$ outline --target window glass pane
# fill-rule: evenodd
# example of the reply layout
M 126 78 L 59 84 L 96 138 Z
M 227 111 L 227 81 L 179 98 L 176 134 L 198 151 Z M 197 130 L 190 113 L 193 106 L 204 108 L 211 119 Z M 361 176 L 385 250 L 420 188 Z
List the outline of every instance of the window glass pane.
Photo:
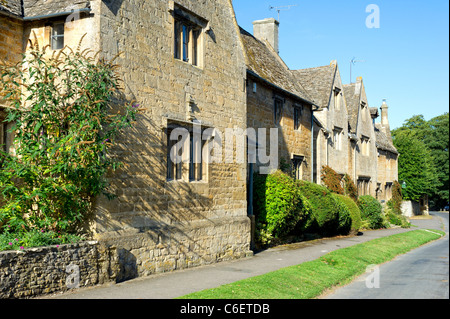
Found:
M 182 29 L 183 37 L 183 61 L 188 62 L 189 60 L 189 29 L 187 26 L 183 25 Z
M 181 57 L 181 26 L 179 22 L 175 22 L 175 26 L 174 43 L 174 56 L 176 59 L 180 59 Z
M 63 48 L 64 46 L 64 23 L 59 23 L 61 24 L 57 24 L 53 25 L 52 30 L 51 42 L 51 46 L 53 50 L 58 50 Z

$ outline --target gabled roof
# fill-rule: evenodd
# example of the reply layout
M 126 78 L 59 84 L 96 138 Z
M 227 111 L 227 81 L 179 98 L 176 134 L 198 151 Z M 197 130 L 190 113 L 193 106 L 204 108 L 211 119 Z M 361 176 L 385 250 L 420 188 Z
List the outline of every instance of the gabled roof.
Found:
M 397 150 L 393 144 L 391 139 L 387 137 L 385 133 L 382 130 L 382 128 L 380 123 L 376 123 L 375 126 L 375 130 L 376 142 L 377 148 L 383 150 L 391 152 L 395 154 L 399 154 Z
M 359 110 L 361 103 L 361 86 L 356 83 L 351 83 L 353 84 L 348 84 L 344 85 L 344 95 L 347 103 L 348 119 L 349 125 L 349 129 L 352 133 L 356 132 L 358 120 Z
M 312 99 L 284 63 L 275 51 L 269 45 L 262 42 L 246 31 L 244 29 L 240 28 L 241 37 L 247 58 L 247 67 L 250 72 L 272 85 L 296 96 L 305 101 L 313 103 Z
M 90 0 L 4 0 L 4 5 L 0 3 L 0 10 L 8 14 L 16 16 L 19 18 L 27 19 L 69 12 L 90 7 Z
M 332 90 L 337 67 L 333 64 L 331 65 L 318 67 L 298 70 L 291 71 L 294 75 L 298 81 L 300 81 L 307 92 L 322 109 L 328 107 Z

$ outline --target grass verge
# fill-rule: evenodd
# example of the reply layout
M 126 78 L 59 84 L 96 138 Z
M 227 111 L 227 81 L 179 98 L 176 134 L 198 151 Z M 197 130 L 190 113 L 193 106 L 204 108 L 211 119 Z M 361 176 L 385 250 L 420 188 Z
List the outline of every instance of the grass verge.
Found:
M 415 230 L 412 231 L 378 239 L 335 251 L 327 254 L 316 260 L 285 268 L 263 275 L 247 279 L 215 288 L 198 292 L 181 297 L 178 299 L 311 299 L 317 297 L 327 290 L 333 287 L 347 284 L 366 271 L 367 266 L 381 264 L 391 260 L 397 256 L 408 252 L 427 243 L 441 238 L 446 233 L 436 230 Z

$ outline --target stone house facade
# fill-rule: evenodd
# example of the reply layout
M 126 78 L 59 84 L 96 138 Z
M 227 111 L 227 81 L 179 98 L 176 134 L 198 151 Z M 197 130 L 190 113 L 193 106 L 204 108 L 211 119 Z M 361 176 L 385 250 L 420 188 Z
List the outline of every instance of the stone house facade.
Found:
M 331 61 L 330 65 L 313 68 L 292 71 L 296 78 L 313 98 L 320 108 L 314 111 L 315 122 L 314 133 L 314 182 L 320 183 L 321 169 L 324 166 L 329 166 L 342 176 L 348 172 L 348 155 L 346 151 L 349 146 L 348 121 L 348 115 L 346 101 L 344 97 L 343 86 L 338 66 L 336 61 Z
M 172 142 L 169 135 L 175 128 L 183 128 L 192 136 L 194 127 L 200 127 L 202 136 L 208 127 L 223 133 L 228 128 L 245 130 L 247 123 L 246 108 L 246 70 L 239 29 L 230 0 L 222 0 L 211 2 L 183 1 L 76 1 L 76 8 L 71 1 L 14 1 L 1 8 L 1 42 L 7 44 L 1 58 L 13 59 L 8 48 L 17 42 L 17 57 L 26 51 L 29 38 L 36 39 L 41 47 L 49 44 L 49 50 L 58 50 L 65 46 L 76 47 L 84 33 L 83 48 L 90 48 L 95 52 L 101 50 L 103 57 L 110 59 L 122 52 L 116 61 L 125 84 L 125 100 L 136 100 L 145 109 L 140 115 L 136 124 L 117 144 L 114 151 L 118 159 L 128 164 L 109 177 L 111 186 L 118 196 L 113 202 L 101 197 L 97 199 L 95 216 L 90 225 L 92 237 L 111 247 L 117 247 L 123 266 L 122 279 L 185 268 L 242 257 L 250 253 L 250 220 L 247 216 L 247 201 L 246 194 L 247 172 L 246 165 L 237 161 L 206 164 L 206 159 L 201 158 L 205 144 L 190 152 L 190 158 L 201 157 L 199 164 L 192 161 L 175 164 L 170 157 Z M 193 138 L 187 140 L 193 150 Z
M 296 80 L 277 52 L 277 33 L 278 22 L 272 18 L 254 22 L 254 33 L 261 38 L 257 38 L 241 28 L 241 37 L 244 45 L 247 61 L 247 128 L 266 129 L 266 142 L 270 137 L 270 129 L 276 128 L 278 132 L 278 167 L 289 172 L 297 179 L 310 181 L 312 174 L 312 112 L 315 107 L 306 91 Z M 258 160 L 255 171 L 259 171 L 261 164 Z M 263 29 L 265 28 L 276 31 L 267 33 Z
M 392 197 L 393 186 L 395 181 L 398 181 L 398 160 L 399 154 L 392 142 L 392 138 L 389 124 L 388 109 L 389 108 L 385 100 L 381 107 L 381 123 L 375 123 L 375 130 L 377 150 L 378 151 L 377 158 L 377 198 L 381 201 L 389 201 Z
M 353 179 L 357 186 L 359 195 L 370 195 L 376 198 L 377 188 L 377 152 L 375 131 L 374 127 L 374 123 L 364 87 L 363 79 L 360 76 L 355 83 L 344 85 L 344 95 L 347 103 L 348 111 L 350 142 L 348 153 L 349 174 Z

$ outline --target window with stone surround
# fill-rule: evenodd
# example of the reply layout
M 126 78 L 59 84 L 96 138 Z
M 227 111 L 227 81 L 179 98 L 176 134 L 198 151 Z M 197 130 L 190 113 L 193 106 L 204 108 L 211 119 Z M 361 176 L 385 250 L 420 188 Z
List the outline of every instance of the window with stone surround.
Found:
M 64 32 L 65 26 L 64 22 L 56 22 L 58 23 L 53 23 L 51 26 L 50 45 L 52 50 L 59 50 L 64 48 Z
M 174 58 L 199 67 L 202 67 L 203 61 L 203 31 L 207 26 L 208 22 L 194 13 L 191 12 L 187 9 L 176 4 L 172 4 L 173 7 L 172 12 L 174 19 Z
M 200 129 L 197 133 L 191 125 L 184 125 L 173 123 L 169 123 L 167 130 L 167 181 L 173 181 L 182 180 L 192 182 L 206 181 L 207 164 L 203 157 L 203 153 L 206 143 L 202 138 L 203 132 L 205 130 Z
M 302 180 L 303 178 L 303 174 L 302 165 L 304 161 L 304 156 L 294 155 L 292 159 L 293 171 L 294 178 L 297 180 Z
M 361 136 L 361 154 L 364 156 L 369 156 L 370 154 L 370 140 L 369 138 L 365 136 Z
M 343 129 L 338 127 L 335 127 L 333 131 L 333 140 L 334 148 L 337 150 L 342 150 L 342 137 Z
M 303 115 L 304 107 L 301 105 L 294 105 L 294 130 L 301 131 L 301 119 Z
M 2 122 L 4 121 L 4 120 L 0 118 L 0 151 L 7 153 L 14 153 L 13 144 L 14 136 L 11 132 L 13 125 L 13 123 Z
M 276 125 L 280 125 L 283 113 L 283 109 L 284 101 L 285 100 L 280 97 L 276 96 L 274 98 L 274 122 Z
M 371 192 L 370 186 L 371 178 L 369 177 L 359 177 L 357 181 L 357 185 L 358 193 L 359 196 L 370 195 L 370 190 Z

